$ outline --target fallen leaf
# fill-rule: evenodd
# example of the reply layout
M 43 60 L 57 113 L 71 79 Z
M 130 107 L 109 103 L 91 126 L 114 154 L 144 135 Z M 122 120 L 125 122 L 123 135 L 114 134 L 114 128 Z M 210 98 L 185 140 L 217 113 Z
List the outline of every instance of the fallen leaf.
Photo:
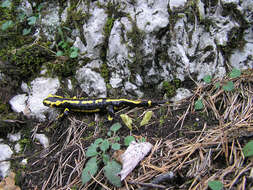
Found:
M 134 141 L 132 141 L 128 148 L 126 150 L 121 156 L 122 165 L 123 165 L 122 169 L 119 174 L 121 177 L 121 181 L 125 179 L 128 174 L 132 171 L 145 156 L 149 153 L 153 146 L 151 143 L 147 142 L 137 143 Z

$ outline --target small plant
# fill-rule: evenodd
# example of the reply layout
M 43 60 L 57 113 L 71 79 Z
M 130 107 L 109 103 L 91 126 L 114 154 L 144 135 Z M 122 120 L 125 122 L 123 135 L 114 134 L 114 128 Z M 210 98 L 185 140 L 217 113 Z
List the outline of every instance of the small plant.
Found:
M 246 144 L 243 148 L 243 153 L 245 157 L 249 157 L 253 156 L 253 140 L 252 140 Z
M 195 110 L 202 110 L 204 107 L 202 100 L 203 99 L 199 99 L 195 102 L 194 106 Z
M 209 188 L 213 190 L 222 190 L 223 186 L 222 182 L 217 180 L 213 180 L 215 181 L 209 181 L 208 184 Z
M 217 81 L 214 85 L 215 89 L 217 89 L 221 87 L 224 91 L 228 92 L 233 91 L 235 87 L 233 81 L 228 81 L 224 83 L 218 82 Z M 231 79 L 235 78 L 240 77 L 241 73 L 241 71 L 235 68 L 234 67 L 230 73 L 229 72 L 229 76 Z M 199 99 L 195 102 L 194 106 L 195 110 L 202 110 L 204 107 L 203 103 L 201 99 Z M 203 81 L 208 84 L 210 84 L 212 82 L 212 78 L 211 75 L 206 75 L 205 77 L 204 75 Z
M 56 56 L 67 56 L 71 58 L 76 58 L 78 57 L 78 53 L 79 49 L 78 48 L 74 46 L 70 46 L 70 42 L 69 44 L 65 39 L 63 32 L 61 28 L 58 28 L 58 32 L 61 38 L 61 41 L 57 44 L 57 48 L 58 50 L 56 54 Z M 65 27 L 65 29 L 69 29 L 67 28 Z
M 35 14 L 28 17 L 26 13 L 23 11 L 19 11 L 17 19 L 13 20 L 8 20 L 3 23 L 2 22 L 1 29 L 3 31 L 5 31 L 14 27 L 18 23 L 23 24 L 23 22 L 27 22 L 27 24 L 31 27 L 27 28 L 24 28 L 22 34 L 23 35 L 27 35 L 31 32 L 33 25 L 34 27 L 39 17 L 39 13 L 43 7 L 43 6 L 41 3 L 37 8 Z M 5 8 L 11 10 L 12 8 L 12 2 L 8 0 L 6 0 L 2 2 L 0 6 L 1 8 Z
M 92 176 L 96 175 L 97 172 L 100 167 L 99 167 L 102 163 L 104 166 L 104 173 L 105 177 L 109 180 L 110 183 L 117 187 L 120 187 L 121 185 L 120 177 L 118 175 L 121 169 L 121 165 L 114 160 L 109 156 L 108 152 L 118 150 L 122 147 L 119 143 L 120 139 L 120 137 L 116 135 L 117 131 L 122 127 L 120 123 L 115 123 L 115 124 L 111 126 L 110 130 L 107 134 L 109 138 L 108 139 L 104 139 L 100 138 L 96 139 L 94 143 L 91 144 L 88 148 L 86 152 L 86 157 L 90 158 L 89 159 L 84 168 L 82 174 L 82 183 L 85 184 L 91 180 Z M 127 146 L 129 145 L 131 141 L 135 140 L 134 136 L 129 136 L 125 138 L 125 145 Z

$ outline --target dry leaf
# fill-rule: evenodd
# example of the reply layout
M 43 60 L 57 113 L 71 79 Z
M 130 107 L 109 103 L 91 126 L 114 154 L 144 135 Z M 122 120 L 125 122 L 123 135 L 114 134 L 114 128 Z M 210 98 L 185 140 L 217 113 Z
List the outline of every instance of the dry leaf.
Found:
M 16 174 L 12 172 L 10 172 L 9 176 L 3 179 L 0 183 L 0 190 L 21 190 L 20 187 L 15 185 L 15 176 Z
M 153 146 L 151 143 L 147 142 L 137 143 L 134 141 L 133 140 L 125 152 L 121 156 L 122 164 L 123 166 L 121 171 L 119 174 L 121 177 L 121 181 L 125 179 L 125 178 L 138 164 L 145 156 L 149 153 Z

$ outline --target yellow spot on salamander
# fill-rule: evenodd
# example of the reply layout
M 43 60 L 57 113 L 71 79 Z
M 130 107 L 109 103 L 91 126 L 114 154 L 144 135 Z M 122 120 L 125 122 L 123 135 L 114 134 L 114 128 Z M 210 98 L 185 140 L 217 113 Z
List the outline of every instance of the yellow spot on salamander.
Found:
M 102 103 L 103 101 L 103 99 L 99 99 L 95 100 L 95 103 Z
M 136 100 L 122 99 L 106 99 L 106 102 L 117 102 L 118 101 L 127 102 L 135 104 L 139 104 L 143 101 Z
M 71 110 L 75 112 L 80 112 L 89 113 L 93 113 L 98 112 L 101 110 L 97 108 L 98 109 L 86 110 L 72 109 Z
M 94 102 L 91 100 L 83 100 L 82 99 L 81 104 L 92 104 Z
M 112 118 L 109 114 L 108 117 L 108 121 L 112 121 L 113 120 L 113 116 Z

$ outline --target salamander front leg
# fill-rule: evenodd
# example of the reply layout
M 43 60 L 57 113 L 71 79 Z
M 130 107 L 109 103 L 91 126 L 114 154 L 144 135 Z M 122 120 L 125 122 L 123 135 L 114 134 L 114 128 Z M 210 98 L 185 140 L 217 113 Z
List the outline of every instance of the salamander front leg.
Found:
M 57 120 L 61 118 L 61 119 L 66 116 L 68 115 L 69 111 L 68 107 L 67 109 L 66 107 L 62 114 L 60 114 L 57 118 Z
M 112 121 L 114 117 L 115 113 L 114 115 L 114 110 L 112 105 L 110 105 L 106 107 L 106 109 L 108 113 L 108 121 Z

